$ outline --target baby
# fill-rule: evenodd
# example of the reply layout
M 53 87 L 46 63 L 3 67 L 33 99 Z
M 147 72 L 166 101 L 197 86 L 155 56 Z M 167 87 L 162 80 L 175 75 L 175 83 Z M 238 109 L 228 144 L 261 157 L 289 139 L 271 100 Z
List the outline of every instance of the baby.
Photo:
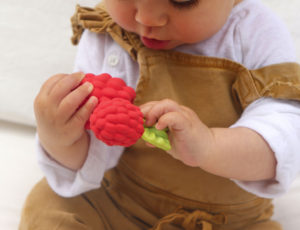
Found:
M 45 82 L 35 100 L 35 111 L 37 123 L 39 163 L 47 179 L 40 182 L 28 197 L 19 229 L 59 228 L 59 229 L 186 229 L 257 230 L 261 229 L 280 230 L 280 224 L 270 220 L 273 206 L 270 199 L 286 192 L 299 171 L 300 157 L 298 150 L 300 146 L 300 129 L 298 120 L 300 112 L 300 93 L 299 89 L 300 71 L 289 34 L 278 18 L 257 0 L 106 0 L 94 9 L 78 7 L 73 19 L 74 43 L 79 42 L 74 74 L 57 74 Z M 85 130 L 84 126 L 97 103 L 96 97 L 90 97 L 84 105 L 79 107 L 94 88 L 89 82 L 79 85 L 85 74 L 89 72 L 96 74 L 109 73 L 113 76 L 122 78 L 128 85 L 136 89 L 135 105 L 139 105 L 148 126 L 155 125 L 157 129 L 168 128 L 171 150 L 166 152 L 140 141 L 128 148 L 117 146 L 108 146 L 95 138 L 93 134 Z

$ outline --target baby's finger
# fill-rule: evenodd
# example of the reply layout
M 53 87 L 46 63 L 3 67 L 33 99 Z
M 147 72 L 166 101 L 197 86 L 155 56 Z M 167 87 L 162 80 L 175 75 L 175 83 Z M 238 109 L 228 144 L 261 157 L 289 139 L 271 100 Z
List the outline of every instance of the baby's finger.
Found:
M 75 73 L 64 77 L 60 80 L 56 82 L 56 83 L 53 87 L 49 93 L 49 96 L 53 102 L 55 102 L 59 104 L 62 99 L 66 96 L 79 85 L 81 81 L 84 77 L 85 75 L 82 73 Z
M 180 111 L 181 108 L 179 104 L 174 101 L 167 99 L 163 99 L 165 100 L 160 101 L 152 106 L 148 111 L 146 114 L 146 125 L 151 126 L 155 124 L 160 118 L 163 115 L 167 113 Z
M 91 93 L 93 89 L 93 85 L 89 82 L 87 82 L 82 85 L 70 93 L 65 97 L 63 99 L 59 105 L 58 108 L 58 115 L 62 120 L 64 122 L 68 121 L 72 116 L 78 109 L 78 108 L 86 97 Z
M 173 131 L 178 132 L 182 131 L 187 128 L 187 124 L 186 117 L 183 112 L 179 111 L 174 111 L 176 112 L 169 112 L 161 116 L 155 126 L 158 130 L 161 130 L 168 127 L 168 128 L 171 132 Z
M 57 74 L 51 77 L 43 83 L 42 87 L 41 85 L 40 93 L 44 93 L 45 95 L 49 95 L 50 92 L 56 83 L 62 79 L 66 76 L 68 75 L 66 74 Z
M 152 102 L 148 102 L 144 104 L 139 106 L 140 109 L 144 116 L 148 113 L 153 106 L 159 102 L 157 101 L 150 101 Z
M 89 118 L 91 114 L 98 102 L 98 101 L 97 97 L 93 96 L 91 96 L 88 100 L 73 116 L 70 120 L 69 123 L 70 126 L 79 127 L 84 128 L 85 124 Z

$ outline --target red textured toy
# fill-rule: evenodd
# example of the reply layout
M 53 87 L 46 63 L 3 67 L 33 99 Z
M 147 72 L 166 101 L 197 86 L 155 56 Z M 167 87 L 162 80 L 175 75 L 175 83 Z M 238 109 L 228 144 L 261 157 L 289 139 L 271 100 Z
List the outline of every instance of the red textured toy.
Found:
M 138 107 L 132 104 L 136 94 L 133 88 L 127 86 L 123 80 L 119 78 L 113 78 L 108 74 L 95 75 L 91 74 L 87 74 L 81 83 L 88 81 L 93 84 L 94 88 L 90 96 L 95 96 L 98 98 L 99 102 L 91 115 L 89 120 L 86 125 L 86 128 L 92 130 L 97 138 L 101 140 L 108 145 L 119 145 L 127 147 L 133 145 L 142 135 L 144 131 L 143 122 L 143 115 Z
M 138 107 L 134 105 L 127 100 L 120 98 L 113 98 L 112 100 L 104 99 L 102 101 L 95 109 L 90 117 L 90 127 L 93 131 L 96 137 L 101 140 L 105 143 L 109 145 L 119 145 L 128 147 L 134 144 L 142 135 L 144 131 L 143 122 L 143 115 Z
M 125 82 L 120 78 L 111 77 L 109 74 L 103 73 L 105 74 L 98 75 L 90 74 L 86 74 L 84 79 L 82 80 L 82 84 L 88 81 L 89 82 L 93 84 L 94 88 L 90 96 L 95 96 L 99 99 L 99 104 L 103 98 L 113 99 L 114 98 L 122 98 L 127 100 L 131 102 L 132 103 L 136 95 L 136 94 L 133 88 L 127 86 Z

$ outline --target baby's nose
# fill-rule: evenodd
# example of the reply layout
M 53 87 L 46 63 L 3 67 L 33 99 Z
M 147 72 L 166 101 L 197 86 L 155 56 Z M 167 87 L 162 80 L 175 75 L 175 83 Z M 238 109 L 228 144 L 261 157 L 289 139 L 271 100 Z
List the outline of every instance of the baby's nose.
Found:
M 139 4 L 137 8 L 135 16 L 135 20 L 140 24 L 146 27 L 161 27 L 166 25 L 168 20 L 167 14 L 164 10 L 159 7 L 154 6 L 148 3 L 142 2 L 144 3 Z

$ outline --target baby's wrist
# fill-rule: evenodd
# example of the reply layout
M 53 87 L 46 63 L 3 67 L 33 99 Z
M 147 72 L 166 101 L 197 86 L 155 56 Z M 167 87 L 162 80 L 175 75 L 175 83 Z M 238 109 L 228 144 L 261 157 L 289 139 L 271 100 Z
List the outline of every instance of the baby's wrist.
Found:
M 56 144 L 44 143 L 40 140 L 41 144 L 45 151 L 49 156 L 51 158 L 63 166 L 70 169 L 75 171 L 81 168 L 83 165 L 86 159 L 88 153 L 90 138 L 89 139 L 89 134 L 85 131 L 83 135 L 75 142 L 70 145 L 62 145 Z

